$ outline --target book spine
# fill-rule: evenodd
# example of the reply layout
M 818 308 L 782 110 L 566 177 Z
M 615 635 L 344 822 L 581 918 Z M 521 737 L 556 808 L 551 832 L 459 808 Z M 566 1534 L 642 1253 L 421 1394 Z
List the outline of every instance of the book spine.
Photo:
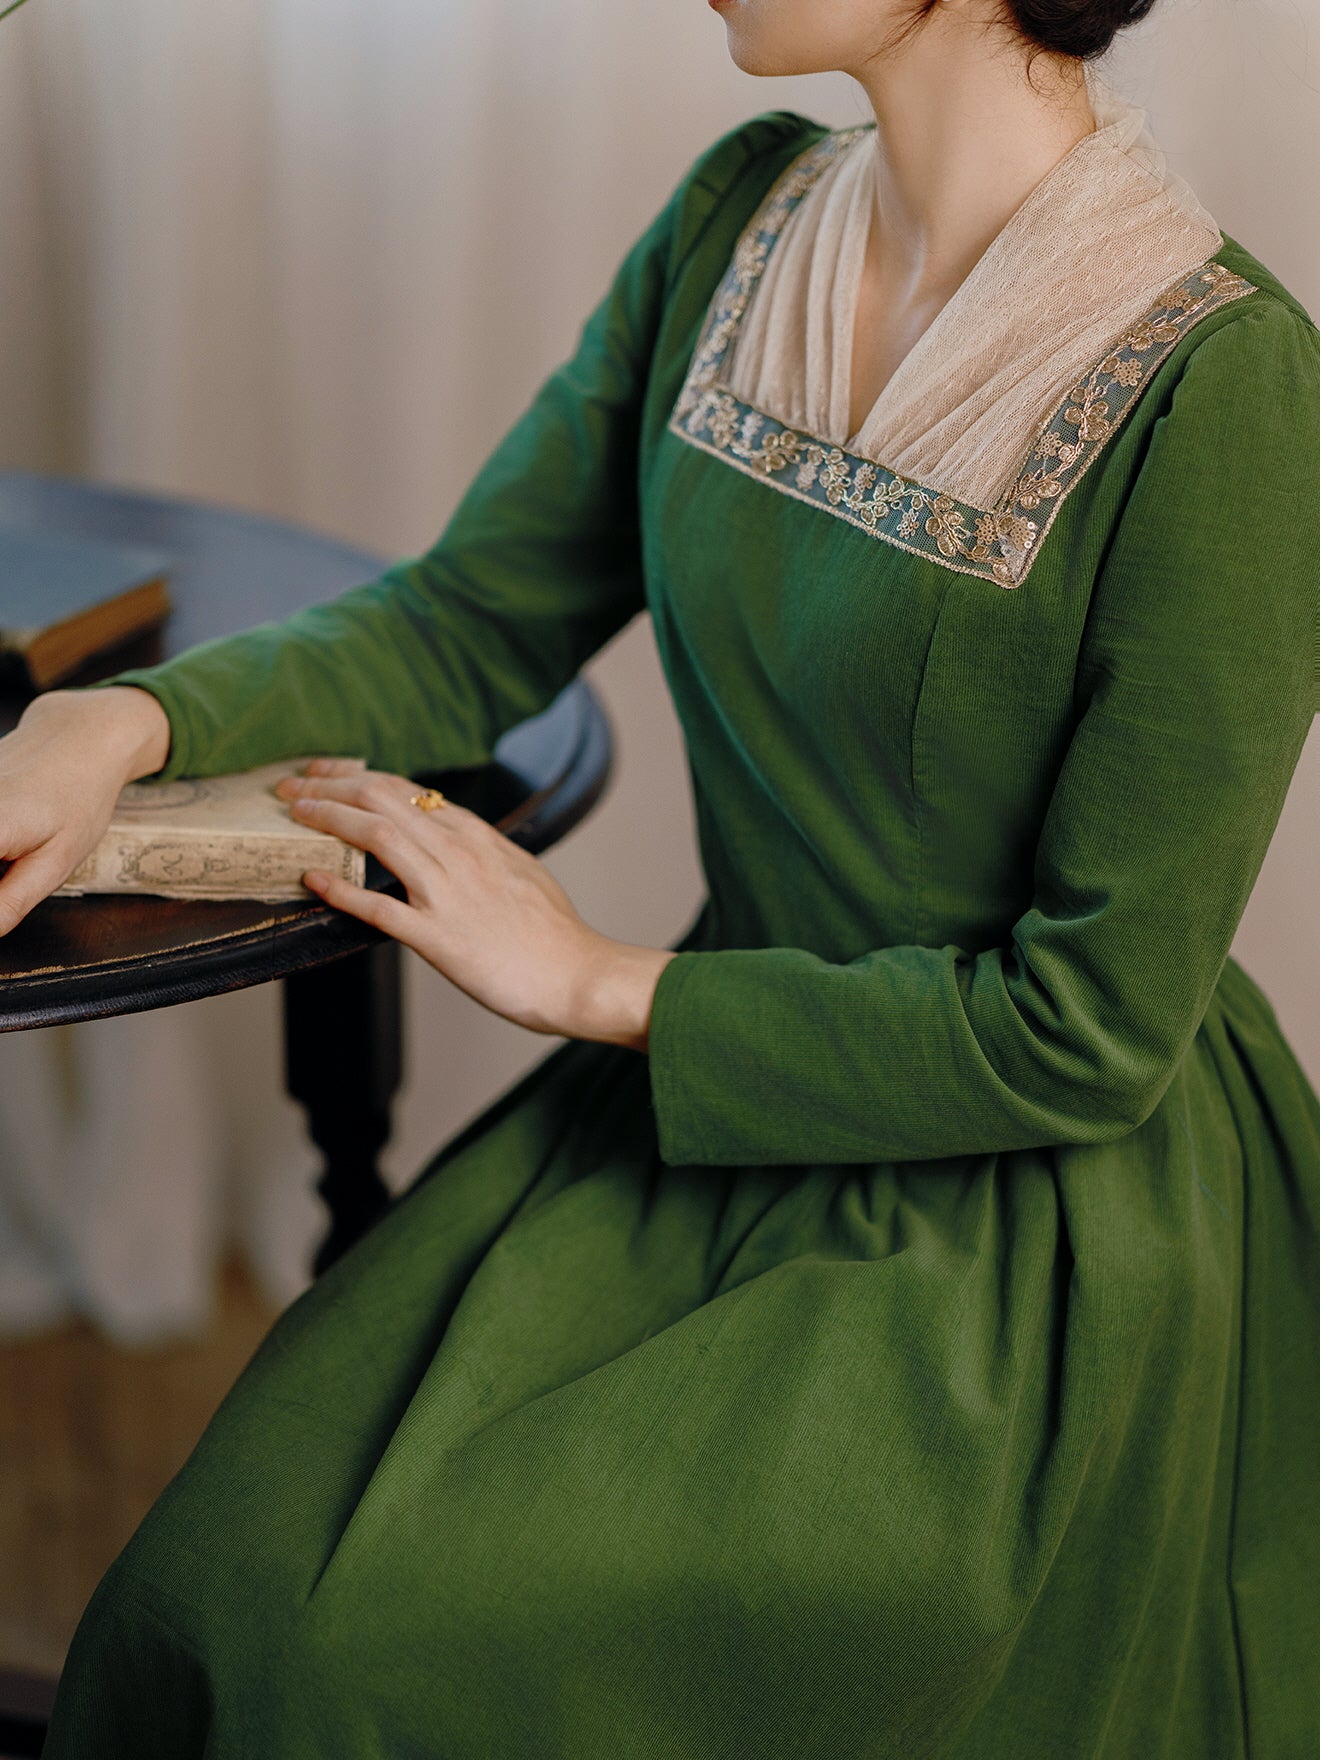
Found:
M 88 610 L 83 610 L 49 626 L 25 633 L 23 651 L 31 684 L 38 690 L 50 689 L 71 675 L 87 660 L 143 631 L 163 623 L 172 609 L 167 580 L 159 575 Z
M 310 867 L 322 868 L 360 886 L 365 882 L 365 852 L 334 836 L 222 835 L 201 831 L 163 832 L 154 828 L 113 827 L 50 896 L 72 896 L 90 892 L 146 893 L 177 899 L 247 899 L 313 901 L 316 896 L 303 885 L 301 876 Z

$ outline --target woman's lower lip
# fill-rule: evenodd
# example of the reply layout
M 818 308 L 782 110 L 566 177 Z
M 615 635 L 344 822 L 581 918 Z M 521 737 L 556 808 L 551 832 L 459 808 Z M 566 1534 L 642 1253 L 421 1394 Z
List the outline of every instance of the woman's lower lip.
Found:
M 736 4 L 736 0 L 709 0 L 710 7 L 718 10 L 726 8 Z

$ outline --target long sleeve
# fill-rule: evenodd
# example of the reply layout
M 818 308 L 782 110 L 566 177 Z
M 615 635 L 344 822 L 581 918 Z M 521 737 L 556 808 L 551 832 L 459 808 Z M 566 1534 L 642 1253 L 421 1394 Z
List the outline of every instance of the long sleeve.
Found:
M 654 221 L 628 252 L 608 291 L 585 323 L 575 353 L 548 377 L 525 412 L 481 467 L 436 543 L 422 556 L 396 563 L 381 576 L 284 619 L 198 644 L 158 666 L 126 669 L 90 688 L 131 683 L 154 694 L 165 709 L 172 729 L 169 755 L 154 779 L 229 772 L 309 751 L 362 754 L 373 767 L 401 772 L 485 763 L 501 733 L 547 706 L 589 658 L 645 605 L 638 509 L 638 441 L 650 363 L 668 287 L 697 243 L 709 218 L 749 165 L 814 124 L 792 112 L 765 112 L 723 135 L 694 162 Z
M 1312 524 L 1320 498 L 1320 331 L 1281 301 L 1265 296 L 1192 348 L 1147 447 L 1093 588 L 1078 663 L 1074 725 L 1036 846 L 1031 900 L 1004 943 L 972 954 L 958 946 L 887 945 L 840 964 L 793 946 L 680 951 L 662 970 L 654 999 L 648 1050 L 661 1159 L 670 1164 L 853 1163 L 1104 1141 L 1131 1131 L 1154 1110 L 1203 1019 L 1278 819 L 1316 707 L 1320 566 Z

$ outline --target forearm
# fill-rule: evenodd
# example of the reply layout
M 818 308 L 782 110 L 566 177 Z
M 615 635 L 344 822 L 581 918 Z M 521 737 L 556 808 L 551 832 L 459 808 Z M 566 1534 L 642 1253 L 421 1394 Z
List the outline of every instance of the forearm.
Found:
M 374 767 L 402 772 L 479 763 L 487 758 L 486 707 L 495 682 L 483 676 L 487 665 L 498 675 L 498 641 L 487 634 L 487 658 L 472 650 L 477 637 L 464 630 L 461 610 L 437 605 L 428 629 L 413 594 L 394 593 L 378 580 L 289 617 L 199 644 L 154 667 L 128 669 L 89 692 L 127 688 L 152 697 L 173 732 L 161 778 L 216 775 L 304 754 L 363 756 Z
M 361 756 L 372 768 L 405 774 L 486 764 L 501 734 L 545 708 L 591 656 L 645 604 L 630 459 L 632 413 L 574 395 L 571 366 L 551 377 L 527 413 L 491 456 L 433 549 L 335 597 L 227 637 L 205 641 L 154 667 L 127 670 L 96 689 L 123 682 L 158 696 L 174 732 L 162 779 L 220 774 L 302 754 Z

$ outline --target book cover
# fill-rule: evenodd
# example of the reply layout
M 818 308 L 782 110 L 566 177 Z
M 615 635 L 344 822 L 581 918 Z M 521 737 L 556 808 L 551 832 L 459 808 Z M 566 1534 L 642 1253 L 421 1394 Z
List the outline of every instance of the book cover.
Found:
M 99 843 L 50 896 L 74 896 L 94 892 L 137 892 L 178 899 L 249 899 L 314 903 L 317 897 L 302 884 L 301 875 L 310 867 L 322 868 L 361 886 L 365 881 L 366 852 L 336 836 L 293 820 L 288 803 L 271 792 L 284 776 L 299 773 L 314 754 L 280 760 L 251 770 L 212 777 L 130 782 L 121 790 L 112 819 Z M 358 768 L 366 768 L 366 759 L 354 759 Z
M 0 662 L 9 676 L 39 691 L 64 681 L 92 656 L 166 620 L 172 607 L 168 584 L 169 557 L 159 550 L 49 533 L 0 529 Z

